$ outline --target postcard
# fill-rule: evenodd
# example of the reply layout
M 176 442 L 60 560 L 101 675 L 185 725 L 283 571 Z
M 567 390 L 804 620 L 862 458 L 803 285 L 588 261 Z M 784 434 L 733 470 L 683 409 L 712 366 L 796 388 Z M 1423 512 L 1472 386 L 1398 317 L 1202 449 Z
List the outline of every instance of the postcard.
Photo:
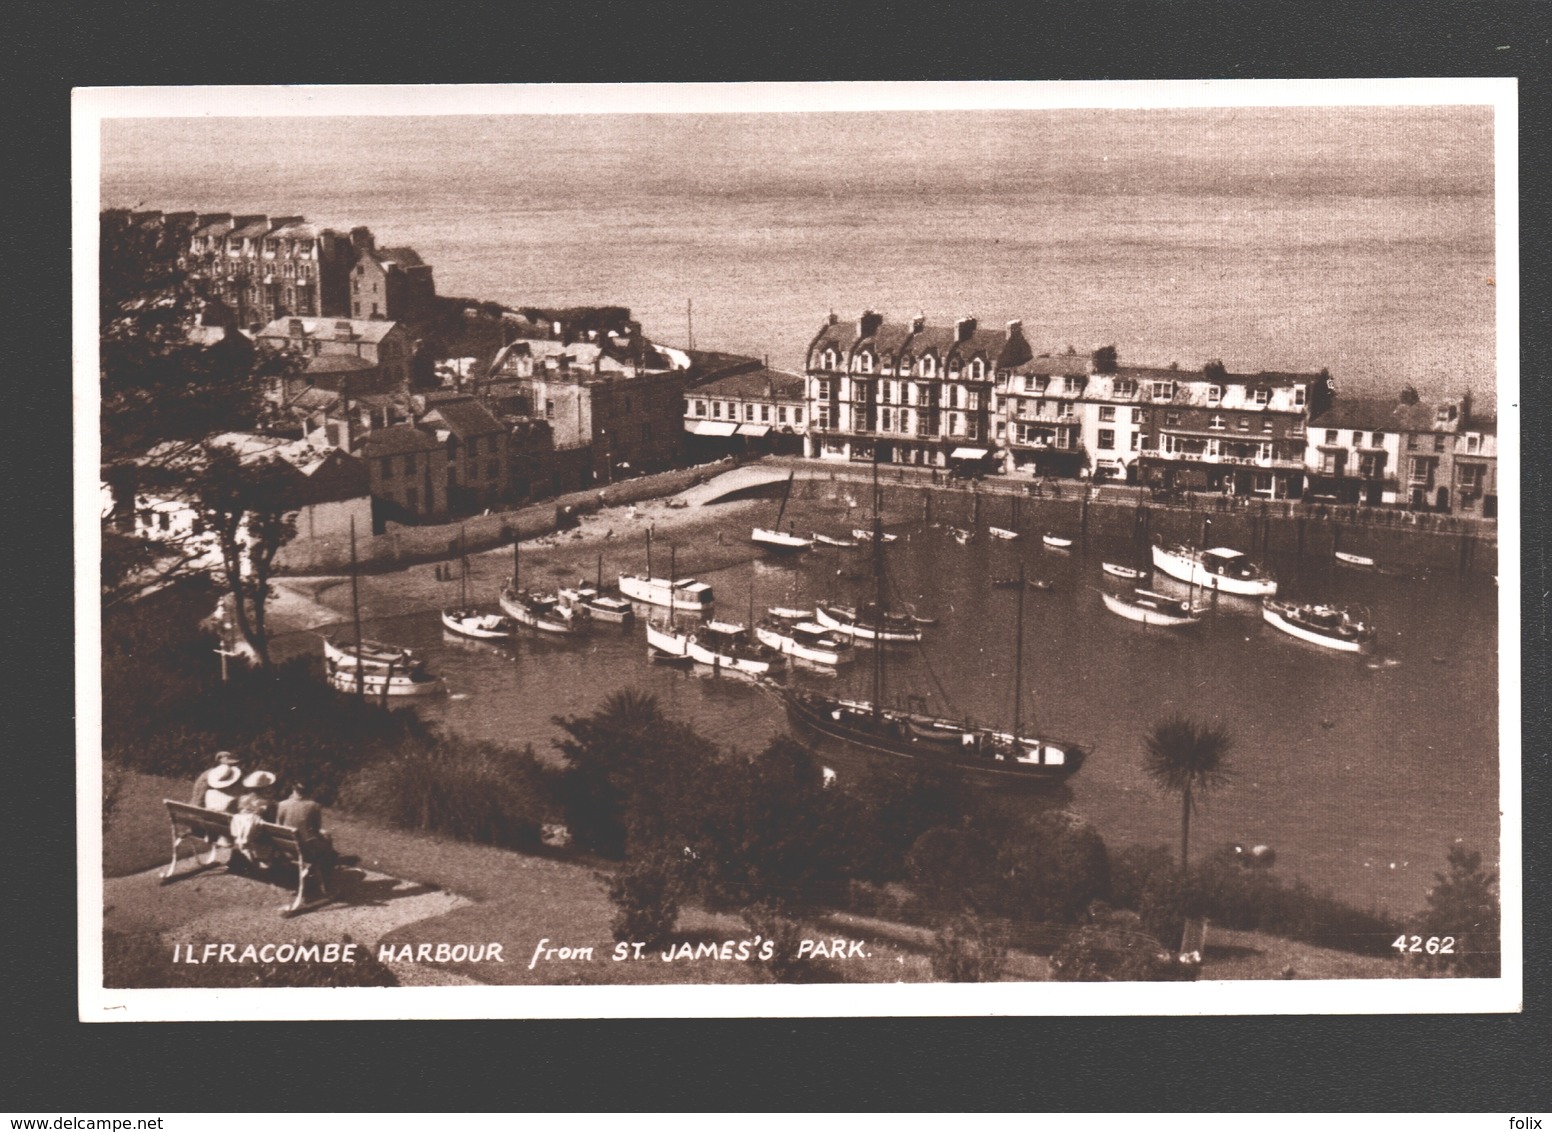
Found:
M 955 83 L 78 89 L 74 105 L 77 615 L 78 667 L 80 1010 L 82 1020 L 1503 1012 L 1521 1008 L 1517 100 L 1513 79 L 1196 83 Z

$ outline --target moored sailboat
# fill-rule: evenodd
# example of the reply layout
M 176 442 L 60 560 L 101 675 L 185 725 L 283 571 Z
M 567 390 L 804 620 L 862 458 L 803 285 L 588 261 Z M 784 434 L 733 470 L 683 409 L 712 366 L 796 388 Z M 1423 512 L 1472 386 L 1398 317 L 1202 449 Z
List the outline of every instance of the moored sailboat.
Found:
M 1079 745 L 1022 734 L 1019 704 L 1021 700 L 1023 589 L 1020 585 L 1015 678 L 1015 721 L 1012 730 L 1004 731 L 919 711 L 893 710 L 882 705 L 885 649 L 874 649 L 872 699 L 843 698 L 786 686 L 780 691 L 793 727 L 819 741 L 831 740 L 837 753 L 855 754 L 877 767 L 908 773 L 948 773 L 977 786 L 1011 790 L 1039 788 L 1062 781 L 1078 770 L 1088 753 Z M 874 539 L 874 570 L 877 592 L 872 608 L 887 617 L 881 539 Z M 875 531 L 879 525 L 875 458 Z
M 656 578 L 651 575 L 651 534 L 649 530 L 647 537 L 647 574 L 619 574 L 618 579 L 620 594 L 629 599 L 678 611 L 708 613 L 715 601 L 712 586 L 690 579 L 681 580 Z
M 514 540 L 514 573 L 499 597 L 499 603 L 504 612 L 517 624 L 551 636 L 574 636 L 584 631 L 589 621 L 586 609 L 578 606 L 564 607 L 556 594 L 531 592 L 521 587 L 520 560 L 520 540 Z
M 755 627 L 755 635 L 761 643 L 790 658 L 828 667 L 835 667 L 852 662 L 854 654 L 852 643 L 812 621 L 801 620 L 793 622 L 779 619 L 764 621 Z
M 446 691 L 443 681 L 427 672 L 423 659 L 411 649 L 364 639 L 361 634 L 361 626 L 354 522 L 352 518 L 350 529 L 352 610 L 354 628 L 353 641 L 342 643 L 323 637 L 326 681 L 338 691 L 379 698 L 430 695 Z
M 1150 626 L 1181 627 L 1199 624 L 1209 607 L 1200 603 L 1175 598 L 1151 590 L 1136 588 L 1122 595 L 1102 590 L 1101 597 L 1108 610 L 1128 619 Z
M 440 615 L 443 625 L 451 632 L 474 639 L 489 640 L 510 638 L 514 632 L 514 625 L 508 618 L 499 614 L 483 612 L 470 605 L 468 598 L 468 582 L 469 568 L 467 556 L 463 551 L 463 533 L 460 529 L 459 543 L 460 553 L 460 601 L 456 608 L 442 610 Z
M 794 470 L 789 475 L 775 522 L 772 528 L 754 527 L 752 533 L 752 541 L 767 550 L 780 554 L 792 554 L 802 552 L 812 548 L 813 540 L 800 537 L 789 531 L 784 533 L 781 529 L 781 521 L 790 497 L 791 489 L 795 476 Z

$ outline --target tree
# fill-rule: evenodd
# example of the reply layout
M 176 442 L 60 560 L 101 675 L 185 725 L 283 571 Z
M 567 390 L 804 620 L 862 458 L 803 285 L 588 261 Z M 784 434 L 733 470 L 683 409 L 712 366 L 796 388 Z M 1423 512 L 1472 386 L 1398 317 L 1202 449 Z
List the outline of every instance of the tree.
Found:
M 1110 865 L 1106 845 L 1093 825 L 1069 811 L 1047 810 L 1032 814 L 1014 830 L 1004 843 L 1002 854 L 1005 880 L 1001 890 L 1004 907 L 1008 914 L 1022 920 L 1074 922 L 1093 900 L 1109 895 Z
M 204 467 L 202 442 L 212 434 L 252 427 L 260 414 L 264 381 L 294 369 L 298 360 L 284 353 L 261 353 L 233 327 L 224 306 L 206 296 L 203 281 L 185 269 L 188 226 L 166 221 L 136 222 L 129 212 L 111 209 L 100 214 L 99 297 L 99 364 L 101 475 L 113 494 L 114 506 L 103 518 L 102 598 L 106 607 L 134 598 L 176 577 L 205 569 L 205 540 L 164 538 L 152 546 L 118 529 L 120 521 L 133 510 L 141 490 L 188 499 L 197 493 L 191 478 Z M 191 339 L 190 331 L 199 321 L 226 327 L 224 336 L 211 345 Z
M 1330 409 L 1336 398 L 1336 387 L 1328 370 L 1324 368 L 1319 373 L 1316 381 L 1309 392 L 1308 419 L 1314 420 Z
M 1426 896 L 1427 907 L 1416 923 L 1415 932 L 1425 938 L 1453 937 L 1455 942 L 1449 953 L 1442 952 L 1426 961 L 1442 969 L 1473 977 L 1496 977 L 1500 970 L 1500 900 L 1498 871 L 1484 869 L 1482 854 L 1456 844 L 1448 852 L 1448 873 L 1435 873 L 1435 885 Z
M 1095 349 L 1090 356 L 1096 374 L 1112 374 L 1116 372 L 1118 367 L 1118 353 L 1115 345 L 1106 345 Z
M 1403 386 L 1398 395 L 1398 402 L 1403 405 L 1412 406 L 1419 404 L 1419 394 L 1415 386 L 1409 383 Z
M 216 579 L 231 596 L 236 625 L 264 669 L 271 668 L 265 615 L 276 554 L 296 533 L 296 514 L 299 504 L 299 474 L 291 465 L 275 457 L 245 463 L 231 448 L 212 446 L 204 466 L 195 479 L 196 496 L 202 519 L 218 540 L 221 562 Z
M 1190 820 L 1197 797 L 1223 785 L 1231 775 L 1226 761 L 1234 743 L 1226 729 L 1216 724 L 1201 724 L 1183 715 L 1176 714 L 1156 723 L 1144 737 L 1144 770 L 1162 788 L 1180 795 L 1182 804 L 1181 848 L 1180 860 L 1183 873 L 1188 867 Z
M 1228 373 L 1225 363 L 1220 359 L 1206 361 L 1203 366 L 1203 376 L 1206 380 L 1221 383 L 1227 381 Z
M 1000 982 L 1006 968 L 1007 956 L 1007 932 L 1003 925 L 995 921 L 984 921 L 974 915 L 964 914 L 954 918 L 934 934 L 930 962 L 933 977 L 940 982 Z

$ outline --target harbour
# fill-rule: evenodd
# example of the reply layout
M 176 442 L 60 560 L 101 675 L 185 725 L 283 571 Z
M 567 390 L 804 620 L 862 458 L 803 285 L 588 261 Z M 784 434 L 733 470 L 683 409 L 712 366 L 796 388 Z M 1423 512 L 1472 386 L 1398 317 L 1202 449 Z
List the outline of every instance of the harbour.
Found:
M 1170 844 L 1179 815 L 1141 771 L 1141 730 L 1174 709 L 1221 720 L 1237 737 L 1236 777 L 1197 814 L 1199 844 L 1261 843 L 1276 846 L 1280 874 L 1341 893 L 1351 902 L 1406 913 L 1416 910 L 1450 844 L 1493 844 L 1497 837 L 1497 591 L 1488 575 L 1437 570 L 1412 580 L 1343 568 L 1327 551 L 1258 553 L 1287 595 L 1372 608 L 1379 629 L 1372 653 L 1350 657 L 1289 637 L 1263 622 L 1259 599 L 1195 593 L 1209 611 L 1186 633 L 1123 620 L 1105 610 L 1102 593 L 1124 587 L 1101 564 L 1137 561 L 1136 543 L 1097 521 L 1070 549 L 1056 550 L 1035 536 L 1054 517 L 1022 506 L 1025 538 L 957 543 L 950 531 L 980 510 L 1008 524 L 1007 501 L 939 491 L 932 520 L 921 490 L 885 492 L 886 559 L 893 598 L 929 619 L 920 644 L 890 643 L 885 704 L 925 703 L 932 711 L 1005 727 L 1011 718 L 1013 593 L 986 585 L 986 578 L 1024 567 L 1052 587 L 1025 594 L 1024 719 L 1044 732 L 1071 737 L 1094 752 L 1066 785 L 1070 807 L 1095 822 L 1112 846 Z M 628 686 L 655 694 L 669 713 L 730 750 L 749 755 L 789 728 L 780 700 L 739 674 L 650 663 L 642 627 L 600 623 L 575 642 L 522 632 L 509 642 L 476 642 L 445 631 L 430 594 L 458 595 L 458 582 L 425 588 L 426 567 L 362 578 L 367 636 L 412 647 L 449 691 L 412 709 L 452 733 L 554 757 L 555 717 L 592 712 L 607 694 Z M 767 498 L 698 507 L 687 525 L 672 530 L 665 503 L 646 505 L 644 522 L 663 521 L 653 553 L 656 573 L 670 552 L 715 593 L 715 617 L 736 623 L 768 610 L 867 601 L 870 549 L 821 546 L 801 555 L 770 557 L 749 540 L 750 524 L 770 510 Z M 787 511 L 797 530 L 848 530 L 867 518 L 855 491 L 818 481 L 795 493 Z M 858 644 L 859 659 L 840 673 L 794 662 L 779 679 L 832 694 L 867 688 L 872 645 Z M 471 555 L 470 602 L 490 610 L 511 562 L 510 547 Z M 603 540 L 605 575 L 645 557 L 645 545 L 620 534 Z M 548 553 L 591 563 L 609 519 L 599 515 L 581 537 Z M 277 655 L 311 654 L 318 644 L 312 631 L 277 636 Z M 525 559 L 563 584 L 567 568 L 525 551 Z M 1154 571 L 1152 587 L 1189 600 L 1189 588 Z M 638 621 L 658 609 L 638 603 Z

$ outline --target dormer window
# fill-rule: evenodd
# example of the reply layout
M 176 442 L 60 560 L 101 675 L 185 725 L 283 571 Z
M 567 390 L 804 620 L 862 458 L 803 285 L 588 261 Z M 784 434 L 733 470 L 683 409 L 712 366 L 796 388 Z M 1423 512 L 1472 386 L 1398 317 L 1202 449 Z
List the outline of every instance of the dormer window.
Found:
M 1303 385 L 1297 385 L 1293 387 L 1294 391 L 1294 403 L 1296 407 L 1301 407 L 1305 405 L 1306 401 L 1306 387 Z
M 1466 440 L 1468 453 L 1479 453 L 1481 444 L 1481 435 L 1472 433 L 1474 434 L 1467 434 Z
M 975 380 L 983 380 L 985 376 L 985 364 L 984 360 L 980 358 L 975 358 L 970 365 L 970 377 Z
M 836 354 L 834 350 L 827 349 L 822 356 L 821 363 L 822 368 L 829 370 L 835 368 L 836 364 Z
M 1265 388 L 1256 388 L 1253 393 L 1253 399 L 1255 405 L 1262 406 L 1268 405 L 1269 400 L 1269 390 Z
M 1221 400 L 1222 396 L 1222 388 L 1217 385 L 1211 385 L 1207 391 L 1207 400 L 1210 405 L 1218 404 Z
M 1384 442 L 1385 436 L 1384 432 L 1374 432 L 1372 435 L 1372 441 L 1371 446 L 1377 448 L 1382 447 Z
M 1154 400 L 1169 400 L 1174 397 L 1176 389 L 1175 383 L 1170 381 L 1154 381 L 1152 384 L 1151 395 Z
M 935 376 L 936 369 L 935 358 L 929 354 L 921 359 L 922 375 L 929 377 Z
M 1120 397 L 1131 397 L 1136 395 L 1137 391 L 1137 383 L 1133 380 L 1127 379 L 1115 380 L 1113 388 L 1115 396 Z

